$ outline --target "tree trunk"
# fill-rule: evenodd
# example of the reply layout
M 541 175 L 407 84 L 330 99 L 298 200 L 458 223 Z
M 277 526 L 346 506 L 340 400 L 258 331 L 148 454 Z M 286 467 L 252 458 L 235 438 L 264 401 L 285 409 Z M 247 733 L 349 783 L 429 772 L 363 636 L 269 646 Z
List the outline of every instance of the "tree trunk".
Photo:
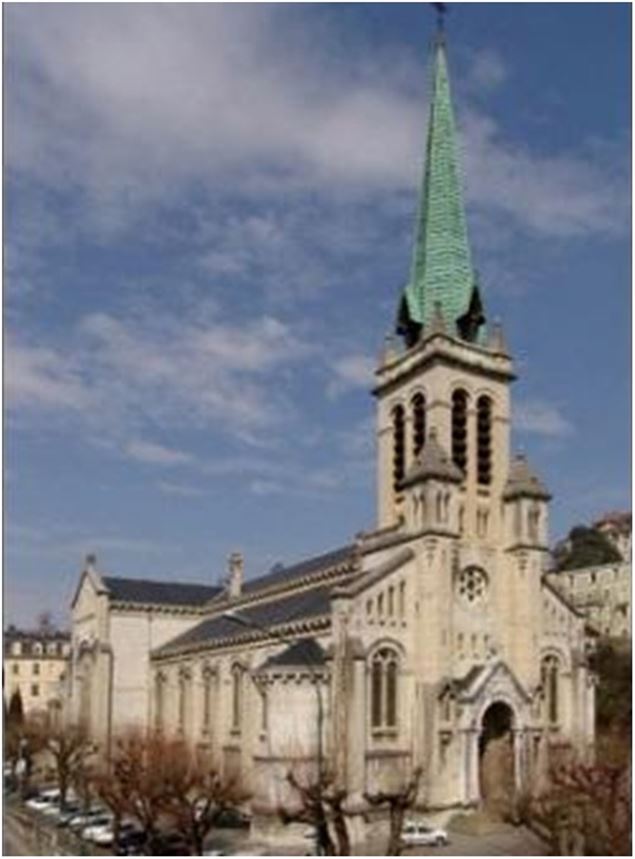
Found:
M 339 804 L 334 810 L 333 822 L 337 843 L 337 855 L 351 855 L 351 844 L 345 817 Z
M 66 800 L 68 789 L 68 776 L 63 770 L 61 771 L 58 770 L 58 778 L 60 794 L 60 807 L 65 808 L 66 804 Z
M 396 805 L 391 805 L 390 812 L 390 818 L 389 839 L 387 847 L 387 855 L 392 856 L 400 856 L 402 851 L 402 843 L 401 836 L 405 811 L 401 804 Z

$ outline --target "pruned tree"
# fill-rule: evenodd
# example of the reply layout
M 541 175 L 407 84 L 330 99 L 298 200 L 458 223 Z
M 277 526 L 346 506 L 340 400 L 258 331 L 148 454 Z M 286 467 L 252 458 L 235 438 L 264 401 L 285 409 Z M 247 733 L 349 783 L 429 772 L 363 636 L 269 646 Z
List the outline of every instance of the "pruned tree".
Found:
M 126 792 L 125 784 L 115 775 L 109 764 L 105 763 L 92 774 L 89 784 L 90 788 L 109 809 L 113 815 L 113 844 L 118 845 L 122 818 L 130 808 L 130 799 Z
M 81 727 L 72 725 L 63 725 L 58 727 L 43 729 L 42 744 L 52 758 L 60 793 L 60 805 L 65 806 L 68 791 L 72 784 L 76 784 L 81 780 L 89 755 L 94 751 L 94 746 L 87 734 Z
M 548 787 L 537 797 L 527 799 L 520 810 L 523 822 L 539 827 L 550 841 L 552 853 L 556 855 L 631 855 L 631 809 L 630 756 L 628 751 L 621 753 L 608 749 L 600 757 L 601 762 L 588 765 L 574 759 L 553 766 L 550 771 Z
M 164 740 L 166 758 L 170 761 L 165 784 L 165 793 L 162 805 L 164 811 L 169 816 L 174 828 L 188 845 L 193 855 L 202 855 L 205 838 L 216 825 L 221 815 L 229 810 L 237 809 L 249 796 L 239 777 L 224 777 L 210 759 L 209 755 L 198 749 L 191 750 L 185 742 Z
M 369 805 L 376 807 L 387 806 L 389 814 L 389 834 L 385 855 L 394 856 L 402 855 L 402 831 L 406 812 L 412 807 L 416 799 L 422 774 L 421 768 L 416 768 L 408 780 L 399 784 L 393 788 L 365 794 L 365 798 Z
M 277 810 L 283 823 L 302 822 L 314 827 L 316 835 L 316 845 L 319 855 L 351 855 L 351 843 L 347 819 L 350 815 L 345 806 L 348 795 L 345 789 L 340 786 L 330 771 L 324 768 L 318 775 L 302 777 L 296 770 L 291 769 L 287 775 L 287 781 L 293 789 L 297 802 L 291 806 L 282 806 Z
M 120 809 L 121 814 L 125 812 L 136 820 L 144 833 L 146 849 L 153 855 L 158 847 L 159 821 L 163 813 L 166 797 L 166 787 L 172 762 L 166 752 L 166 743 L 163 737 L 158 733 L 145 734 L 140 731 L 129 731 L 115 739 L 110 764 L 111 791 L 113 796 L 126 797 Z

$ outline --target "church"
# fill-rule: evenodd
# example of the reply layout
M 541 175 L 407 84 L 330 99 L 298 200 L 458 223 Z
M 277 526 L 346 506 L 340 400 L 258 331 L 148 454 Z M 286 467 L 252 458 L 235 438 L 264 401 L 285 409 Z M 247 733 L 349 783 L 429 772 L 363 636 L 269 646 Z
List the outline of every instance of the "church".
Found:
M 72 666 L 69 683 L 68 717 L 85 725 L 104 749 L 128 725 L 161 729 L 208 750 L 224 771 L 240 772 L 251 790 L 253 819 L 270 820 L 288 797 L 287 772 L 299 766 L 309 773 L 326 766 L 346 789 L 351 808 L 364 812 L 364 793 L 399 784 L 421 769 L 416 807 L 435 811 L 478 808 L 496 788 L 509 795 L 530 790 L 544 770 L 550 746 L 567 742 L 584 754 L 594 741 L 594 679 L 588 661 L 588 634 L 584 618 L 547 580 L 549 491 L 524 457 L 510 452 L 512 360 L 500 324 L 488 324 L 472 262 L 463 201 L 445 41 L 441 32 L 434 44 L 433 80 L 425 159 L 409 281 L 396 300 L 395 334 L 386 341 L 376 372 L 373 394 L 376 402 L 377 521 L 343 546 L 245 581 L 241 554 L 231 554 L 224 587 L 118 577 L 99 571 L 96 557 L 88 557 L 72 605 Z M 494 775 L 488 771 L 496 744 L 507 752 Z

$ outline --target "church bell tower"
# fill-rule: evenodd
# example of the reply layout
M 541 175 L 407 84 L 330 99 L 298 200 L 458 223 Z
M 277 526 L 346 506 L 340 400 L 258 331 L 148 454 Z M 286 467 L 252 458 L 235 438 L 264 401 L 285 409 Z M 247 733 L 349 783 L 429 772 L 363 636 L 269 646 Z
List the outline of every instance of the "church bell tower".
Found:
M 434 438 L 435 457 L 446 457 L 459 476 L 455 528 L 464 538 L 498 542 L 504 538 L 501 501 L 509 470 L 510 383 L 515 377 L 500 325 L 488 326 L 477 277 L 472 264 L 461 185 L 456 135 L 444 36 L 440 29 L 435 41 L 432 96 L 428 123 L 424 173 L 420 194 L 410 275 L 399 302 L 395 332 L 389 336 L 376 373 L 378 460 L 378 528 L 398 527 L 406 521 L 406 496 L 419 466 L 427 443 Z

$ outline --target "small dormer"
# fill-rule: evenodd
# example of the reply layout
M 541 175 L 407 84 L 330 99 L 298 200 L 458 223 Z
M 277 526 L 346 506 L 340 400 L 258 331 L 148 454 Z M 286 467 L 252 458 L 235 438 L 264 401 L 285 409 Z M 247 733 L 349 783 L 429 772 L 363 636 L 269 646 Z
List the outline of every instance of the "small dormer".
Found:
M 505 509 L 506 532 L 508 544 L 546 548 L 548 544 L 548 519 L 547 504 L 551 497 L 550 493 L 530 467 L 524 454 L 517 454 L 511 464 L 508 478 L 503 494 Z
M 411 467 L 402 480 L 402 486 L 405 497 L 405 507 L 406 525 L 409 530 L 416 531 L 424 529 L 456 531 L 458 526 L 457 518 L 456 489 L 463 479 L 463 474 L 440 443 L 435 428 L 431 428 L 425 443 Z

